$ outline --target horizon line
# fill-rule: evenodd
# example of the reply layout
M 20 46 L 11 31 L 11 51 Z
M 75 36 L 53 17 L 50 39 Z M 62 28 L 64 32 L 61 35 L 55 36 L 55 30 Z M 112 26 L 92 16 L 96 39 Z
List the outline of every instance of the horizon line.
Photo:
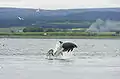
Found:
M 120 8 L 120 7 L 92 7 L 80 8 L 67 8 L 55 9 L 50 9 L 38 8 L 26 7 L 3 7 L 1 6 L 0 8 L 13 8 L 26 9 L 34 9 L 47 10 L 64 10 L 77 9 L 108 9 L 112 8 L 110 9 L 115 8 Z

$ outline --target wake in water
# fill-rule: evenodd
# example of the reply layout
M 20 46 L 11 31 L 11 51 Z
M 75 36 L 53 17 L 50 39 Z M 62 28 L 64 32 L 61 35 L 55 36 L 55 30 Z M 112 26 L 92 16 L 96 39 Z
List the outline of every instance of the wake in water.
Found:
M 55 49 L 50 49 L 47 54 L 48 59 L 52 59 L 58 57 L 63 56 L 63 54 L 67 52 L 68 53 L 72 52 L 74 48 L 77 48 L 77 45 L 73 43 L 69 42 L 62 43 L 64 42 L 60 41 L 59 42 L 59 46 L 57 43 Z

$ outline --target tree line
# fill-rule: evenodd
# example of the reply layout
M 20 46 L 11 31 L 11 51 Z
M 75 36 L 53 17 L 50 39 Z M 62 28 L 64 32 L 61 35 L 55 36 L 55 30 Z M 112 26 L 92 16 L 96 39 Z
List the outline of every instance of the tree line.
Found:
M 35 27 L 27 27 L 23 29 L 23 32 L 63 32 L 67 31 L 67 29 L 63 29 L 55 28 L 47 28 Z

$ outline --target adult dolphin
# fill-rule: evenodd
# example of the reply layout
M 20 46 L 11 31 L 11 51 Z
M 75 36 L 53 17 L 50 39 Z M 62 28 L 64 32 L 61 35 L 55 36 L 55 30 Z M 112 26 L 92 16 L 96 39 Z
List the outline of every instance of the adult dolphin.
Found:
M 69 51 L 67 52 L 72 51 L 73 51 L 74 48 L 77 48 L 77 45 L 73 43 L 69 42 L 62 43 L 64 42 L 60 41 L 59 41 L 63 49 L 63 53 L 65 51 Z
M 54 53 L 53 49 L 50 49 L 47 54 L 47 55 L 58 56 L 61 54 L 62 55 L 63 55 L 63 51 L 64 52 L 68 51 L 66 52 L 73 51 L 74 48 L 77 48 L 77 45 L 71 42 L 67 42 L 63 43 L 62 41 L 59 41 L 60 45 Z

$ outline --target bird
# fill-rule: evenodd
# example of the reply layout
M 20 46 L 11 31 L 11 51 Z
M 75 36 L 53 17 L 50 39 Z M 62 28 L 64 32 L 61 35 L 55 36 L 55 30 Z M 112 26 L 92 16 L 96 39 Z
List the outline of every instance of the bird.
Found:
M 24 20 L 24 18 L 18 16 L 16 17 L 20 20 Z
M 59 41 L 60 45 L 54 53 L 54 50 L 52 49 L 50 49 L 47 54 L 47 55 L 58 56 L 61 54 L 62 56 L 64 51 L 65 53 L 67 50 L 67 53 L 71 51 L 73 51 L 74 48 L 77 48 L 77 45 L 71 42 L 65 42 L 65 43 L 61 41 Z

